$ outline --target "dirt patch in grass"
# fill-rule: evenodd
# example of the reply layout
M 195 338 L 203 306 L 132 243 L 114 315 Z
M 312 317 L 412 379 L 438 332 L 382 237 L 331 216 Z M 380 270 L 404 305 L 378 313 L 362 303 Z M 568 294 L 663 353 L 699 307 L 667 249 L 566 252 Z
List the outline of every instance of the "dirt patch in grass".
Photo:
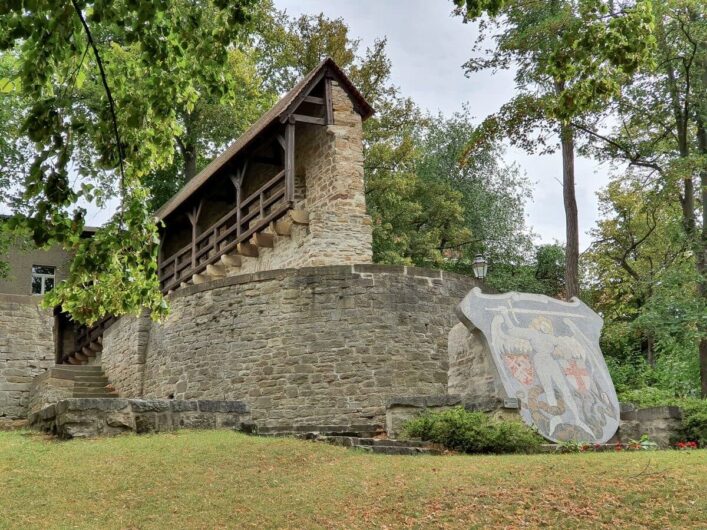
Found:
M 561 527 L 566 528 L 704 528 L 707 517 L 707 451 L 509 456 L 473 456 L 417 457 L 370 455 L 316 443 L 285 439 L 251 437 L 227 431 L 185 432 L 181 433 L 60 442 L 21 432 L 0 432 L 0 528 L 489 528 Z

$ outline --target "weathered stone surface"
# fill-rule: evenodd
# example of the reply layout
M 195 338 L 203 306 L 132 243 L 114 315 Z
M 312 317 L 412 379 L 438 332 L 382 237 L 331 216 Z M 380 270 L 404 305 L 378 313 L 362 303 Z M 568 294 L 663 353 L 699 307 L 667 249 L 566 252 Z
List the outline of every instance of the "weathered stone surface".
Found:
M 554 441 L 574 440 L 595 443 L 605 443 L 615 434 L 619 421 L 619 405 L 612 382 L 598 344 L 602 323 L 601 318 L 578 299 L 567 303 L 544 296 L 524 293 L 509 293 L 502 295 L 485 295 L 475 288 L 464 299 L 458 309 L 459 318 L 473 331 L 476 327 L 483 333 L 507 395 L 520 399 L 522 417 L 529 425 L 535 425 L 543 436 Z
M 394 395 L 439 395 L 447 393 L 447 336 L 455 321 L 454 306 L 476 282 L 471 278 L 450 274 L 439 280 L 438 270 L 424 274 L 420 269 L 398 266 L 350 265 L 267 271 L 226 278 L 210 283 L 181 289 L 173 294 L 170 316 L 161 324 L 146 323 L 147 346 L 135 340 L 118 343 L 109 337 L 134 335 L 135 320 L 122 318 L 111 327 L 102 352 L 102 365 L 121 395 L 126 395 L 109 371 L 143 376 L 129 384 L 132 389 L 142 388 L 143 398 L 186 400 L 237 400 L 248 404 L 260 431 L 279 432 L 327 425 L 334 432 L 353 430 L 356 425 L 380 426 L 385 423 L 385 402 Z
M 449 393 L 463 396 L 466 401 L 493 400 L 504 399 L 507 395 L 490 351 L 479 329 L 470 330 L 462 323 L 457 323 L 449 333 L 448 342 L 449 359 L 448 388 Z
M 54 347 L 53 330 L 54 320 L 51 311 L 39 307 L 41 297 L 0 294 L 0 418 L 16 419 L 25 418 L 28 412 L 31 383 L 34 377 L 43 373 L 54 363 Z M 29 281 L 25 287 L 29 289 Z
M 673 440 L 679 438 L 682 425 L 682 412 L 679 407 L 669 406 L 662 406 L 626 411 L 622 413 L 620 426 L 613 440 L 627 443 L 632 440 L 638 440 L 645 434 L 662 448 L 668 448 Z
M 170 431 L 183 428 L 195 429 L 238 428 L 244 423 L 247 429 L 251 422 L 247 407 L 243 403 L 219 401 L 212 404 L 207 401 L 176 402 L 171 400 L 103 399 L 86 399 L 66 399 L 30 415 L 29 424 L 32 428 L 55 434 L 60 437 L 65 438 L 107 436 L 128 432 L 145 433 Z

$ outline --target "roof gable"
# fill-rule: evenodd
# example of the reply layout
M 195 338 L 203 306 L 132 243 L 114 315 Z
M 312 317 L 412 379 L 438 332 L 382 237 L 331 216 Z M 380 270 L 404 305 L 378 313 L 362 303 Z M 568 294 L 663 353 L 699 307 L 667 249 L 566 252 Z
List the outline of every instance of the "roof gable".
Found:
M 172 213 L 240 152 L 248 146 L 266 129 L 275 122 L 285 123 L 311 90 L 325 77 L 331 77 L 337 80 L 345 90 L 354 103 L 354 107 L 364 120 L 371 116 L 374 110 L 345 74 L 331 58 L 326 58 L 300 81 L 268 111 L 261 116 L 252 126 L 193 178 L 188 182 L 154 214 L 162 220 Z

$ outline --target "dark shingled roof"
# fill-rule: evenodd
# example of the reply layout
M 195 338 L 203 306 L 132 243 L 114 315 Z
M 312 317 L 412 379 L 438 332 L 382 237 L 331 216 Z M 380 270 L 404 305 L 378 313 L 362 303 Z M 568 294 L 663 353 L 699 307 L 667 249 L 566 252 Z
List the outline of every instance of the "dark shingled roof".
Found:
M 204 169 L 188 182 L 157 211 L 155 215 L 160 219 L 164 219 L 168 216 L 202 186 L 220 169 L 249 144 L 262 132 L 273 123 L 289 113 L 291 105 L 296 102 L 299 96 L 308 92 L 316 85 L 328 71 L 339 81 L 353 99 L 357 110 L 364 121 L 374 113 L 373 109 L 344 73 L 331 58 L 326 58 L 300 81 L 268 111 L 222 153 L 208 164 Z

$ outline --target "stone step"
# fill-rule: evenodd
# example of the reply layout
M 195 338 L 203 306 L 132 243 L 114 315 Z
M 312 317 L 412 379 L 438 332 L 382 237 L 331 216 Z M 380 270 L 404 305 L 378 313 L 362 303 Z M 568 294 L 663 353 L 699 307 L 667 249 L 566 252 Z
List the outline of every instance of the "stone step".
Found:
M 109 392 L 104 389 L 103 391 L 80 391 L 74 390 L 73 395 L 74 398 L 118 398 L 119 394 L 116 392 Z
M 59 365 L 52 366 L 52 370 L 66 370 L 76 372 L 102 372 L 102 367 L 98 365 L 74 365 L 63 364 Z
M 441 450 L 430 448 L 397 446 L 393 447 L 389 446 L 373 446 L 357 445 L 350 448 L 356 449 L 375 454 L 396 455 L 406 455 L 410 456 L 429 455 L 438 455 L 443 454 Z
M 94 375 L 96 376 L 88 375 L 78 375 L 73 378 L 78 383 L 103 383 L 107 384 L 109 379 L 104 375 Z
M 86 382 L 75 382 L 74 387 L 76 389 L 103 389 L 109 384 L 107 380 L 106 381 Z
M 353 449 L 358 449 L 377 454 L 402 455 L 441 454 L 442 448 L 428 442 L 409 440 L 400 440 L 368 438 L 349 436 L 340 436 L 333 435 L 329 436 L 318 436 L 314 439 L 336 445 Z

